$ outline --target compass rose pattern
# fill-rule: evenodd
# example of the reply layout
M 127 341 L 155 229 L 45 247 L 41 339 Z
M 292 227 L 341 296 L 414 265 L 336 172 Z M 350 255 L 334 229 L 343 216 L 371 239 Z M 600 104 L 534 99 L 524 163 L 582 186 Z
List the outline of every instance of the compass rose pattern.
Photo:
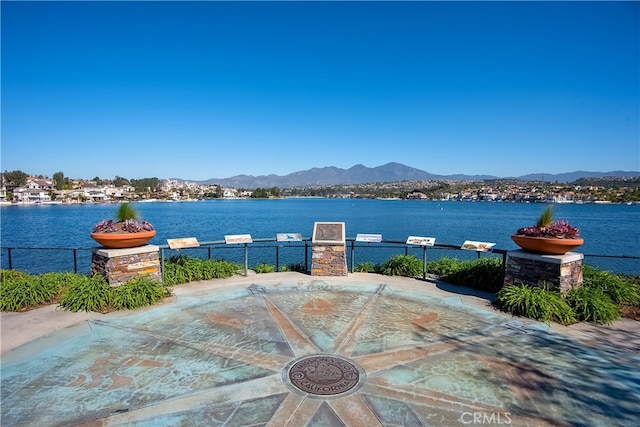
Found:
M 316 280 L 309 283 L 259 285 L 202 298 L 180 297 L 177 303 L 142 312 L 90 322 L 91 331 L 19 363 L 2 366 L 2 421 L 8 425 L 118 425 L 297 426 L 447 426 L 472 424 L 532 426 L 603 423 L 607 425 L 626 425 L 637 420 L 638 383 L 632 380 L 624 384 L 610 382 L 602 367 L 616 362 L 615 373 L 619 378 L 627 369 L 631 374 L 640 361 L 630 356 L 587 349 L 547 332 L 540 324 L 514 321 L 511 317 L 462 304 L 460 298 L 437 298 L 396 285 L 326 283 Z M 338 393 L 315 393 L 326 384 L 344 384 Z M 301 386 L 292 383 L 305 378 L 316 382 Z

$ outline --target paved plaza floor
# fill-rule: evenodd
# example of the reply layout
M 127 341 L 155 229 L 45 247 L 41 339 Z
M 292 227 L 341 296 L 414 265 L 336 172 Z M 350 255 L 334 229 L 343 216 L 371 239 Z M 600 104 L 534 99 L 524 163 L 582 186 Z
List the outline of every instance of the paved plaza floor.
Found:
M 567 426 L 640 426 L 640 330 L 637 322 L 626 320 L 609 327 L 589 325 L 551 326 L 501 313 L 491 306 L 488 294 L 443 283 L 356 273 L 343 278 L 315 277 L 296 273 L 277 273 L 187 284 L 173 288 L 175 295 L 163 304 L 141 310 L 106 314 L 65 312 L 52 306 L 27 313 L 2 313 L 2 426 L 461 426 L 466 425 Z

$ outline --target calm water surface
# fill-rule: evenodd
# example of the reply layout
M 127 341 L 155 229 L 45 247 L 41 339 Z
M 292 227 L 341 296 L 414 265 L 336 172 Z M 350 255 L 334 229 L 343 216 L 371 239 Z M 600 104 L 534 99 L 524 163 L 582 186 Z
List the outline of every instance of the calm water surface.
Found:
M 311 237 L 314 221 L 345 221 L 347 237 L 354 237 L 359 233 L 383 234 L 383 239 L 405 241 L 409 235 L 436 237 L 436 243 L 460 245 L 466 240 L 476 240 L 496 243 L 496 249 L 517 249 L 509 236 L 520 227 L 534 224 L 546 206 L 541 204 L 477 202 L 453 202 L 347 199 L 301 199 L 272 200 L 223 200 L 165 203 L 135 203 L 142 218 L 154 224 L 157 234 L 150 243 L 160 245 L 167 244 L 167 239 L 182 237 L 195 237 L 201 242 L 223 240 L 226 234 L 251 234 L 253 238 L 274 238 L 277 233 L 300 233 L 305 237 Z M 88 248 L 97 246 L 89 236 L 94 224 L 103 219 L 113 219 L 118 206 L 114 204 L 78 205 L 2 206 L 1 211 L 1 247 L 65 247 Z M 585 242 L 579 251 L 588 254 L 640 256 L 640 205 L 594 204 L 559 204 L 554 207 L 556 219 L 564 219 L 580 229 Z M 2 261 L 5 268 L 5 251 L 2 250 Z

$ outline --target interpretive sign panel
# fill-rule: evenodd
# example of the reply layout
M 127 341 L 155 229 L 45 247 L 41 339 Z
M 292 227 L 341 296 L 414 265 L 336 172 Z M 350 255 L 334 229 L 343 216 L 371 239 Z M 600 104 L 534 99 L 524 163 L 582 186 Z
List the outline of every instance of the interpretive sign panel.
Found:
M 362 234 L 358 233 L 356 237 L 356 241 L 363 242 L 381 242 L 382 240 L 382 235 L 380 234 Z
M 461 247 L 461 249 L 468 250 L 470 250 L 482 252 L 486 252 L 490 251 L 493 246 L 495 246 L 495 243 L 484 242 L 466 240 Z
M 200 247 L 199 243 L 195 237 L 188 238 L 183 238 L 167 239 L 168 244 L 171 249 L 178 249 L 192 247 Z
M 312 239 L 313 243 L 338 244 L 343 244 L 346 242 L 345 231 L 345 222 L 314 222 L 313 238 Z
M 301 233 L 277 233 L 276 237 L 277 241 L 302 241 L 302 237 Z
M 225 243 L 228 244 L 251 243 L 252 243 L 252 238 L 250 234 L 243 234 L 239 235 L 225 235 Z
M 425 246 L 434 246 L 435 242 L 436 239 L 432 237 L 409 236 L 406 242 L 407 244 L 411 244 Z

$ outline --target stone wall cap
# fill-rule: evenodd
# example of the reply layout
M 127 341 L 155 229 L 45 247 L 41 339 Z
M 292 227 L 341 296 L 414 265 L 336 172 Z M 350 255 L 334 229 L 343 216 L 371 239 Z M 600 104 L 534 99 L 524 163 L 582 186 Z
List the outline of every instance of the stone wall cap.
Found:
M 110 258 L 120 256 L 132 255 L 146 253 L 155 252 L 159 252 L 159 246 L 155 245 L 148 244 L 142 246 L 130 248 L 116 249 L 107 248 L 101 247 L 97 247 L 92 249 L 93 253 L 102 256 Z
M 579 261 L 584 259 L 584 254 L 576 252 L 568 252 L 562 255 L 546 255 L 533 253 L 522 250 L 516 250 L 507 252 L 507 257 L 513 257 L 552 263 L 563 264 L 571 262 Z

